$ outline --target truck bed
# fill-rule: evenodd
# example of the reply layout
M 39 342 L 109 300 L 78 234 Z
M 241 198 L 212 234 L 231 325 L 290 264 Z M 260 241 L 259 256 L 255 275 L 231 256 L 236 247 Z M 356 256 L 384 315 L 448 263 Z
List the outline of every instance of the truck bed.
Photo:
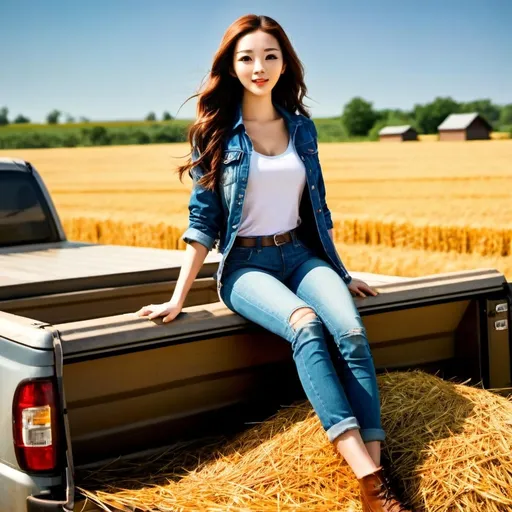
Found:
M 65 241 L 56 243 L 0 248 L 0 301 L 21 298 L 93 289 L 177 280 L 185 251 L 122 246 L 90 244 Z M 217 268 L 221 255 L 210 251 L 198 276 L 198 278 L 211 277 Z M 4 309 L 0 303 L 0 310 Z
M 4 335 L 43 350 L 52 350 L 55 335 L 59 337 L 63 353 L 65 393 L 75 462 L 81 464 L 170 442 L 185 435 L 198 435 L 202 429 L 211 432 L 215 423 L 230 425 L 230 418 L 241 419 L 240 408 L 249 403 L 249 413 L 255 411 L 255 402 L 273 406 L 301 394 L 288 343 L 230 311 L 217 297 L 214 279 L 206 277 L 194 283 L 195 305 L 190 305 L 170 324 L 139 318 L 133 314 L 135 307 L 155 301 L 163 294 L 162 283 L 134 285 L 108 290 L 93 290 L 61 294 L 61 299 L 69 302 L 72 296 L 80 297 L 71 309 L 44 307 L 50 296 L 25 299 L 25 318 L 0 312 Z M 507 280 L 495 269 L 479 269 L 410 279 L 353 273 L 381 291 L 377 297 L 356 298 L 357 307 L 364 319 L 377 371 L 418 368 L 461 379 L 484 380 L 485 387 L 510 387 L 510 353 L 508 332 L 490 328 L 504 313 L 488 319 L 480 311 L 493 309 L 493 293 L 502 303 Z

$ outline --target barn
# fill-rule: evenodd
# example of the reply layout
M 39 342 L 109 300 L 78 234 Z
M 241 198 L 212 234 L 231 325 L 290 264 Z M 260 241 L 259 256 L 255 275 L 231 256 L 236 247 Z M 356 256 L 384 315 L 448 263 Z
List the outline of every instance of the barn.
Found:
M 387 126 L 383 128 L 379 131 L 379 141 L 407 141 L 418 140 L 418 135 L 415 129 L 408 125 L 403 125 L 401 126 Z
M 451 141 L 460 140 L 476 140 L 489 139 L 492 128 L 490 124 L 481 116 L 476 112 L 471 113 L 455 114 L 450 115 L 438 126 L 439 136 L 439 140 Z

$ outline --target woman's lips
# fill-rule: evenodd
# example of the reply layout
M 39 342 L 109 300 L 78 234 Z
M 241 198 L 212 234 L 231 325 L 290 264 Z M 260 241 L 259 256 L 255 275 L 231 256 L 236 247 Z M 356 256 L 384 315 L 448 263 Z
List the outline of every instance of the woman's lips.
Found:
M 255 84 L 260 86 L 263 85 L 268 82 L 268 79 L 264 79 L 266 80 L 253 80 L 253 81 Z

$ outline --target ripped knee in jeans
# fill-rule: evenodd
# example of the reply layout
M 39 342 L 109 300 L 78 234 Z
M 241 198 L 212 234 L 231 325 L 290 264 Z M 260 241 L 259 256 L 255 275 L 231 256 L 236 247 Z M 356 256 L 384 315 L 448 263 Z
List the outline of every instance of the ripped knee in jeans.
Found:
M 289 322 L 292 328 L 295 330 L 317 318 L 316 313 L 309 307 L 305 306 L 297 309 L 292 313 L 289 319 Z
M 363 327 L 354 327 L 335 337 L 336 342 L 342 355 L 345 360 L 352 359 L 362 359 L 372 357 L 366 333 L 366 329 Z

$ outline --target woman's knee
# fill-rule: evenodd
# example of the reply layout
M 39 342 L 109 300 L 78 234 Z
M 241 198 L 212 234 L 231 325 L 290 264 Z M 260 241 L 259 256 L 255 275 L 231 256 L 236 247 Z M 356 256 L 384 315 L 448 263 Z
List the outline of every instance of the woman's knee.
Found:
M 344 331 L 340 334 L 335 334 L 335 340 L 342 355 L 345 360 L 354 359 L 369 358 L 371 357 L 371 353 L 365 327 L 363 326 L 356 326 Z
M 295 330 L 317 318 L 318 318 L 315 312 L 309 307 L 301 307 L 293 312 L 290 317 L 289 322 L 292 328 Z

